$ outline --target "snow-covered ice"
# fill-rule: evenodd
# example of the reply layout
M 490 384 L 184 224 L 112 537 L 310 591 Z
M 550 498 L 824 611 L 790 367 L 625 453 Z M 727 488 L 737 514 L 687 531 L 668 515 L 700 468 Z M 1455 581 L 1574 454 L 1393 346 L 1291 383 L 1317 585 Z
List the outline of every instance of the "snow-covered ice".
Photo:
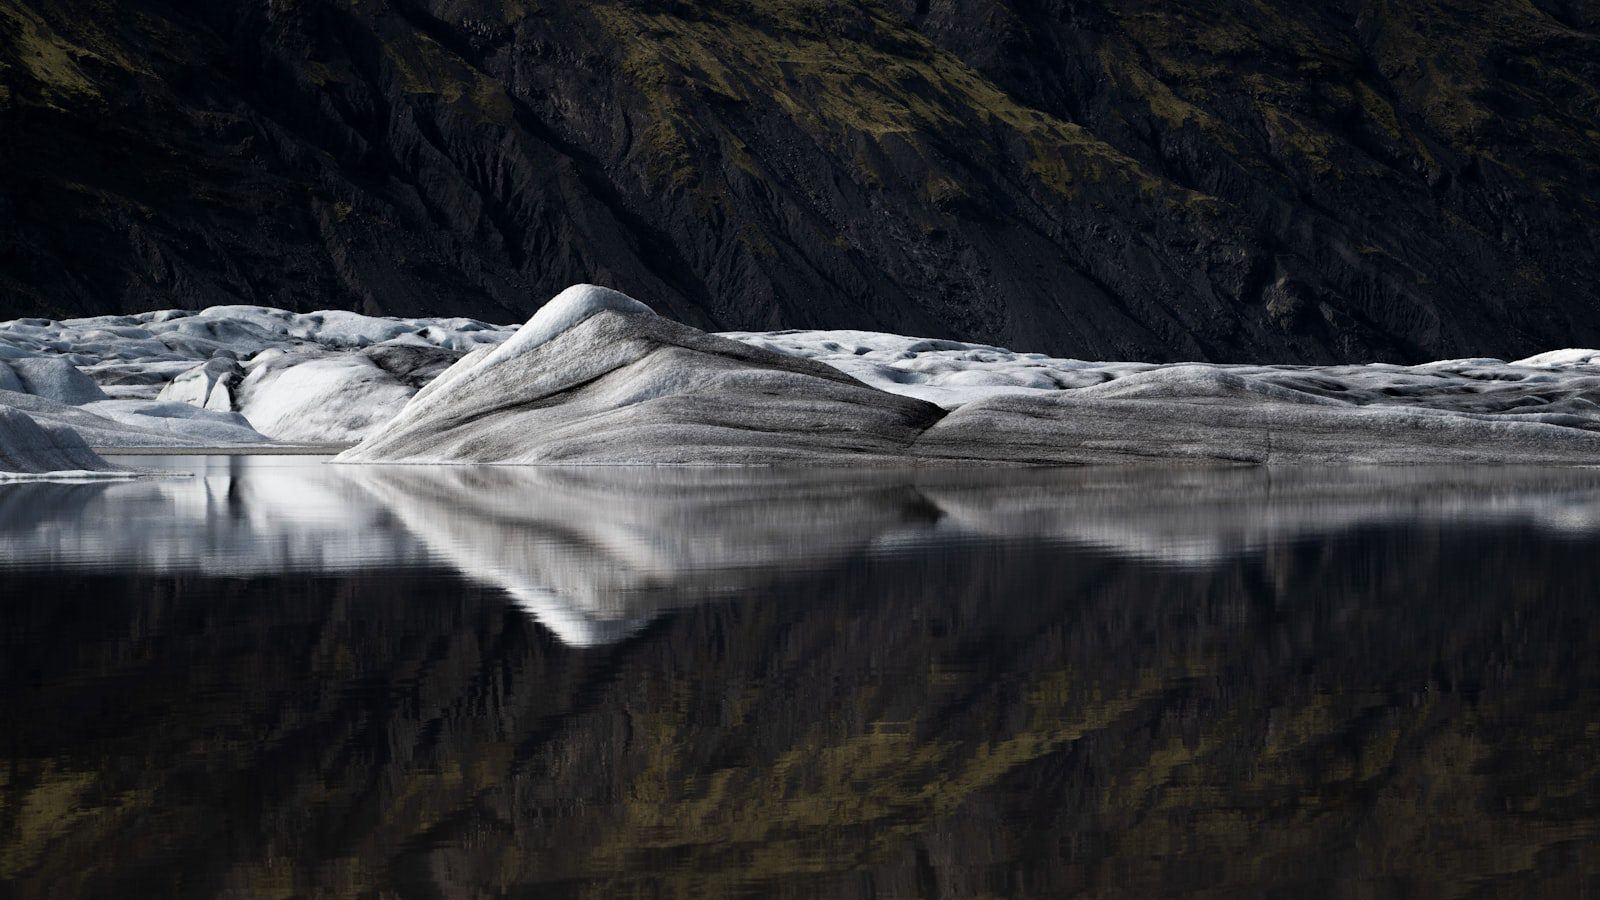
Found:
M 0 390 L 34 395 L 70 405 L 79 405 L 109 399 L 96 383 L 67 360 L 57 357 L 25 357 L 0 360 Z
M 1050 357 L 1039 353 L 1021 353 L 986 345 L 851 330 L 813 331 L 727 332 L 723 336 L 773 351 L 824 362 L 874 387 L 953 408 L 972 400 L 1004 393 L 1048 393 L 1095 385 L 1126 374 L 1155 367 L 1149 363 L 1098 363 Z
M 260 431 L 276 439 L 311 443 L 353 442 L 394 417 L 417 390 L 376 364 L 368 354 L 362 352 L 309 354 L 275 352 L 268 358 L 256 361 L 233 387 L 236 408 Z
M 654 311 L 646 305 L 618 291 L 591 284 L 578 284 L 565 289 L 543 305 L 522 328 L 485 358 L 482 364 L 491 365 L 500 360 L 536 349 L 600 312 L 609 311 L 632 315 L 655 316 Z

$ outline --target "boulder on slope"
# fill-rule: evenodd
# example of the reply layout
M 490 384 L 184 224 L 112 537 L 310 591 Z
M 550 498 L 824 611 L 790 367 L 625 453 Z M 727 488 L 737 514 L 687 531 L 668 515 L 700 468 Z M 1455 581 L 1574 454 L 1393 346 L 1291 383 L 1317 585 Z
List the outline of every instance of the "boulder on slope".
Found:
M 741 464 L 869 461 L 902 462 L 911 442 L 945 413 L 932 404 L 875 390 L 827 365 L 746 345 L 666 320 L 624 294 L 590 285 L 571 287 L 545 305 L 518 334 L 498 347 L 470 354 L 421 391 L 394 420 L 337 459 L 346 462 Z

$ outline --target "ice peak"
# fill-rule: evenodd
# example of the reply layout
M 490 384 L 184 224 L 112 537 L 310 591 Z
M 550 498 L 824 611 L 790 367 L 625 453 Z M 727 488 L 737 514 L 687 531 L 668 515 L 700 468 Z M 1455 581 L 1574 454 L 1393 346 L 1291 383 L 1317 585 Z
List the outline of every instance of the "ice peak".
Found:
M 653 316 L 657 315 L 650 307 L 616 290 L 592 284 L 576 284 L 565 289 L 543 305 L 521 329 L 495 351 L 495 356 L 505 358 L 539 347 L 598 313 L 608 311 L 634 315 Z
M 483 348 L 463 358 L 415 395 L 406 409 L 422 405 L 470 373 L 480 373 L 505 361 L 543 346 L 598 313 L 609 311 L 630 315 L 654 317 L 656 313 L 648 306 L 616 290 L 596 285 L 584 283 L 570 286 L 545 303 L 530 319 L 507 340 L 491 349 Z

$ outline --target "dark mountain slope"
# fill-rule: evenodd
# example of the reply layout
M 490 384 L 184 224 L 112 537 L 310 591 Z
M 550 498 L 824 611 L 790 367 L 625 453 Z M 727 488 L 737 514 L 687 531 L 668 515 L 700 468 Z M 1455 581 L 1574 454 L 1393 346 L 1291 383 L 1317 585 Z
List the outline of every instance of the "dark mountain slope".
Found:
M 1089 357 L 1336 359 L 1516 355 L 1600 339 L 1600 22 L 1577 4 L 1376 2 L 1293 9 L 1243 0 L 1156 4 L 1097 2 L 736 0 L 232 2 L 0 0 L 0 316 L 49 315 L 237 302 L 392 313 L 460 313 L 514 321 L 568 282 L 601 281 L 654 301 L 685 322 L 714 328 L 859 327 L 975 339 Z

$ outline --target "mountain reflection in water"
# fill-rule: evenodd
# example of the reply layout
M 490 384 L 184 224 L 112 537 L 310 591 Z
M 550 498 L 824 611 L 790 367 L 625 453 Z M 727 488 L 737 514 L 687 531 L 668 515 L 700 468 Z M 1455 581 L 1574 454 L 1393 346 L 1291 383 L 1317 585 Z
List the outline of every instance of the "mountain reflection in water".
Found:
M 1600 643 L 1600 472 L 1516 469 L 975 471 L 349 467 L 290 457 L 130 460 L 195 474 L 122 483 L 0 485 L 0 886 L 16 896 L 834 895 L 839 896 L 1498 896 L 1535 886 L 1549 897 L 1600 893 Z

